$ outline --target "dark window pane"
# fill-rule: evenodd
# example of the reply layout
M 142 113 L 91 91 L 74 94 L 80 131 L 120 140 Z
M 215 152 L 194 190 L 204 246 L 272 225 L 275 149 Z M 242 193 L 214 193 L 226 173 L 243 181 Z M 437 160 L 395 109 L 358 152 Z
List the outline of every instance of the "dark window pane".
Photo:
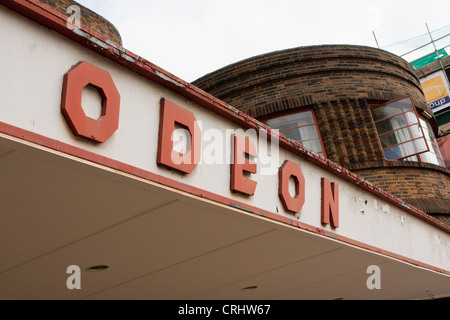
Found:
M 377 130 L 379 135 L 381 135 L 384 133 L 414 124 L 418 122 L 417 117 L 414 112 L 408 112 L 403 114 L 402 114 L 383 120 L 380 121 L 376 123 Z
M 380 136 L 380 140 L 382 144 L 383 148 L 386 148 L 393 145 L 408 141 L 413 139 L 418 138 L 423 136 L 419 126 L 417 125 L 413 125 L 408 127 L 400 129 L 384 134 Z
M 281 132 L 283 134 L 292 139 L 296 141 L 298 141 L 302 140 L 301 133 L 300 135 L 300 131 L 297 127 L 296 129 L 292 129 Z

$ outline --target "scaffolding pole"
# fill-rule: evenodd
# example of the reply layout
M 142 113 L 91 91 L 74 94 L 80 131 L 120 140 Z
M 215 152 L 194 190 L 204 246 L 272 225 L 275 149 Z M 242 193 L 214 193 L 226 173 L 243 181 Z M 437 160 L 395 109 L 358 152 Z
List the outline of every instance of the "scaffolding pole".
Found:
M 438 59 L 442 70 L 444 74 L 444 76 L 446 80 L 448 85 L 450 85 L 450 83 L 446 73 L 445 70 L 443 63 L 438 50 L 432 36 L 428 26 L 427 23 L 425 23 L 427 30 L 434 48 Z
M 379 45 L 374 31 L 372 31 L 375 41 L 377 45 L 378 49 L 380 49 L 380 46 Z

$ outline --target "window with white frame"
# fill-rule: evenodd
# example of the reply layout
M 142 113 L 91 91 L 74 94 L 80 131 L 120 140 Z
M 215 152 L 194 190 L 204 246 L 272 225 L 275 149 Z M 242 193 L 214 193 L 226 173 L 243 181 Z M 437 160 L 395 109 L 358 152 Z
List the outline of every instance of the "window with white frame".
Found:
M 378 134 L 386 159 L 391 160 L 403 160 L 427 162 L 443 166 L 443 161 L 430 126 L 427 121 L 418 116 L 413 103 L 410 97 L 401 98 L 378 106 L 374 106 L 371 110 Z
M 325 156 L 323 145 L 314 114 L 311 110 L 307 110 L 270 119 L 266 121 L 267 125 L 275 129 L 279 129 L 279 132 L 292 139 L 299 142 L 307 148 L 317 153 Z

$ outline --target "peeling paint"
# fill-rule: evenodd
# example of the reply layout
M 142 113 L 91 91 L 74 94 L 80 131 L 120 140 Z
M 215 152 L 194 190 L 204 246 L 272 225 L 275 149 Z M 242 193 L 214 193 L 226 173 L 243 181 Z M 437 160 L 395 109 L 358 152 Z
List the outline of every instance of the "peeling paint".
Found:
M 156 75 L 160 77 L 165 80 L 169 81 L 175 84 L 180 87 L 186 87 L 185 84 L 179 82 L 163 73 L 157 70 L 155 70 Z
M 124 53 L 123 54 L 122 52 L 121 57 L 128 61 L 132 62 L 133 64 L 136 63 L 137 60 L 129 55 Z
M 434 234 L 434 239 L 436 244 L 439 245 L 443 245 L 443 242 L 439 236 L 439 234 L 438 236 L 435 232 Z
M 105 40 L 105 41 L 109 46 L 114 47 L 122 51 L 126 50 L 125 49 L 114 42 L 110 41 L 112 40 L 106 39 Z
M 116 48 L 114 47 L 110 47 L 110 51 L 112 48 L 112 53 L 116 55 L 120 55 L 120 51 Z
M 107 50 L 111 47 L 108 44 L 101 40 L 94 37 L 91 37 L 89 40 L 96 45 L 104 49 L 108 49 Z
M 405 222 L 405 217 L 403 215 L 401 216 L 400 217 L 400 221 L 403 226 Z
M 84 38 L 89 38 L 90 36 L 90 34 L 79 28 L 73 28 L 73 32 L 78 35 Z

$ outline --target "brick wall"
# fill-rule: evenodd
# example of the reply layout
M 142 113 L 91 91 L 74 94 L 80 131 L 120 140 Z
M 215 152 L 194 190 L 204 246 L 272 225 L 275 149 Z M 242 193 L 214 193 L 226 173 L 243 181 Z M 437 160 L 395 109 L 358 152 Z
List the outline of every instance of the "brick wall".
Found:
M 269 114 L 313 104 L 338 100 L 360 99 L 388 101 L 408 95 L 412 96 L 414 102 L 419 110 L 424 110 L 431 114 L 431 110 L 426 103 L 420 84 L 411 65 L 404 60 L 388 52 L 370 47 L 342 45 L 325 45 L 295 48 L 262 55 L 241 61 L 209 74 L 193 82 L 194 85 L 256 118 Z M 437 128 L 434 122 L 433 126 Z
M 67 8 L 71 5 L 76 5 L 80 7 L 81 19 L 81 25 L 89 30 L 93 31 L 99 35 L 121 46 L 122 46 L 122 40 L 120 35 L 117 29 L 111 23 L 101 16 L 87 8 L 74 1 L 70 0 L 37 0 L 42 3 L 65 16 L 70 17 L 71 13 L 67 13 Z
M 326 152 L 328 158 L 344 167 L 348 167 L 352 164 L 359 164 L 377 160 L 384 160 L 384 155 L 383 151 L 380 147 L 377 130 L 372 120 L 370 110 L 366 100 L 355 100 L 343 100 L 318 103 L 314 105 L 314 110 Z
M 361 176 L 367 180 L 428 213 L 438 216 L 444 220 L 450 218 L 450 173 L 445 168 L 425 163 L 402 161 L 386 161 L 384 155 L 375 125 L 371 117 L 370 104 L 380 103 L 407 96 L 411 96 L 418 112 L 433 114 L 427 104 L 418 79 L 413 68 L 404 60 L 386 51 L 362 46 L 336 45 L 302 47 L 265 54 L 241 61 L 211 73 L 193 82 L 196 86 L 252 116 L 262 120 L 273 115 L 307 107 L 314 109 L 327 157 Z M 437 134 L 437 124 L 433 117 L 430 123 Z
M 361 176 L 369 180 L 374 182 L 382 188 L 389 189 L 392 194 L 399 197 L 416 198 L 421 198 L 425 197 L 432 198 L 441 199 L 450 197 L 448 180 L 440 179 L 440 173 L 416 168 L 397 168 L 393 169 L 378 168 L 368 171 L 361 171 Z M 397 179 L 402 180 L 401 184 L 397 183 Z
M 373 164 L 371 169 L 352 170 L 365 179 L 382 188 L 389 191 L 393 195 L 402 199 L 414 205 L 418 205 L 430 213 L 448 213 L 450 206 L 450 181 L 444 171 L 434 170 L 435 167 L 426 170 L 423 166 L 419 166 L 415 163 L 406 164 L 406 163 L 391 162 L 391 164 Z

